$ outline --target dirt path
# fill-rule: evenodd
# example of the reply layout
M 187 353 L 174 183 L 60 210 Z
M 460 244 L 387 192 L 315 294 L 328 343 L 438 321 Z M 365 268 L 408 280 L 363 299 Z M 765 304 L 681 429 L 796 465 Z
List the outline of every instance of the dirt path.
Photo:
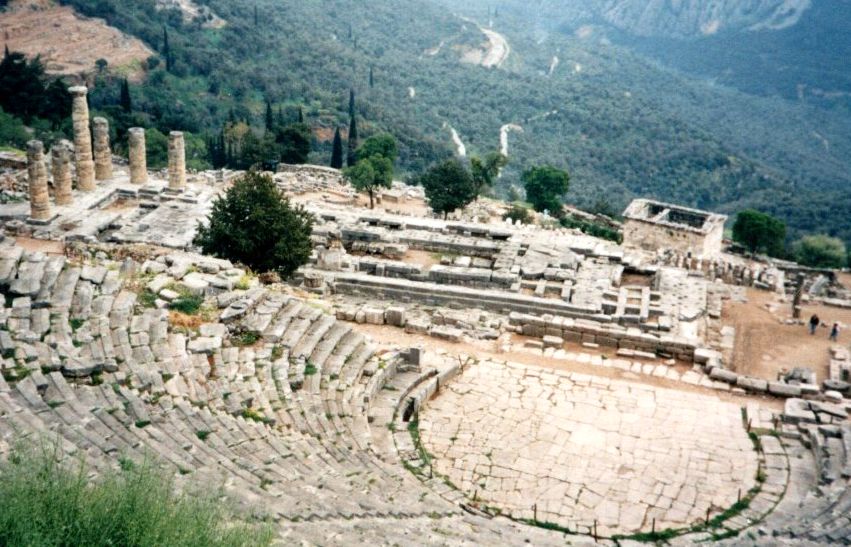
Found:
M 522 348 L 523 341 L 532 339 L 516 335 L 512 336 L 513 346 L 518 349 L 507 352 L 499 352 L 497 341 L 474 340 L 455 343 L 420 334 L 412 334 L 396 327 L 359 324 L 353 324 L 354 328 L 370 337 L 384 350 L 390 350 L 402 347 L 420 346 L 431 352 L 442 351 L 448 355 L 463 358 L 467 356 L 501 362 L 504 361 L 538 367 L 569 371 L 584 374 L 638 383 L 685 392 L 708 394 L 716 396 L 723 400 L 743 405 L 750 401 L 756 401 L 764 408 L 775 410 L 782 409 L 782 402 L 768 397 L 741 396 L 667 379 L 629 372 L 612 367 L 603 367 L 562 359 L 556 359 L 543 356 L 540 350 Z M 565 345 L 567 351 L 605 356 L 610 359 L 616 358 L 614 351 L 596 351 L 577 346 Z M 680 363 L 675 368 L 682 373 L 691 367 L 687 365 Z
M 738 372 L 770 380 L 776 379 L 778 374 L 798 366 L 809 367 L 815 371 L 820 382 L 829 376 L 829 350 L 834 344 L 828 340 L 829 327 L 820 327 L 814 336 L 809 335 L 806 325 L 785 325 L 780 321 L 792 316 L 789 303 L 778 304 L 775 295 L 760 290 L 748 290 L 748 303 L 735 303 L 726 305 L 722 317 L 722 323 L 736 327 L 736 342 L 734 352 L 733 369 Z M 819 305 L 803 306 L 802 316 L 806 321 L 814 313 L 819 315 L 823 322 L 831 324 L 836 321 L 851 327 L 851 311 Z M 846 346 L 851 338 L 851 330 L 843 330 L 839 338 L 839 344 Z M 774 314 L 766 308 L 767 303 L 778 305 Z
M 490 43 L 490 47 L 484 56 L 481 62 L 481 66 L 488 68 L 495 67 L 500 68 L 509 57 L 511 50 L 509 45 L 504 36 L 492 30 L 480 27 L 480 29 L 487 37 Z
M 34 239 L 26 237 L 16 237 L 15 239 L 17 244 L 28 252 L 42 252 L 48 255 L 64 255 L 64 244 L 59 241 Z

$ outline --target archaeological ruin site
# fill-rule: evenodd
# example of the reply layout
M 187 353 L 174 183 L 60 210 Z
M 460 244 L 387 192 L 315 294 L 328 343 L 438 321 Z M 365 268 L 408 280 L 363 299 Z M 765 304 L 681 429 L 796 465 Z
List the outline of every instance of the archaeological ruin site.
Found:
M 842 274 L 731 254 L 723 240 L 724 215 L 639 199 L 624 213 L 623 246 L 569 229 L 504 221 L 505 203 L 482 198 L 445 221 L 429 210 L 421 188 L 394 183 L 372 210 L 333 168 L 283 165 L 273 177 L 280 189 L 315 215 L 312 260 L 287 281 L 269 280 L 227 260 L 201 255 L 191 241 L 217 199 L 240 173 L 229 171 L 187 172 L 183 134 L 170 133 L 167 171 L 148 170 L 143 129 L 128 132 L 129 161 L 114 155 L 106 119 L 89 119 L 85 87 L 74 87 L 74 142 L 29 143 L 25 160 L 3 155 L 6 200 L 0 205 L 0 287 L 5 298 L 0 315 L 0 453 L 4 458 L 19 439 L 55 439 L 66 458 L 85 457 L 98 471 L 118 467 L 120 459 L 151 459 L 174 475 L 178 487 L 193 484 L 218 488 L 242 510 L 273 522 L 281 544 L 352 545 L 364 544 L 533 545 L 721 542 L 734 546 L 851 543 L 851 375 L 848 339 L 830 342 L 826 331 L 809 336 L 803 323 L 812 313 L 851 324 L 851 291 L 844 290 Z M 204 300 L 197 315 L 178 313 L 173 305 L 188 294 Z

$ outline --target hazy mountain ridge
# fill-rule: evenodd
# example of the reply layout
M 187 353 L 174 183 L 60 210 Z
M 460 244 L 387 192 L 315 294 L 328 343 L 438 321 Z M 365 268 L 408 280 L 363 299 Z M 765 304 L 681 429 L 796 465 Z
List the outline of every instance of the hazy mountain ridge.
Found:
M 617 28 L 642 36 L 687 37 L 716 34 L 721 31 L 752 29 L 780 29 L 795 25 L 811 4 L 810 0 L 612 0 L 598 1 L 596 8 L 604 19 Z

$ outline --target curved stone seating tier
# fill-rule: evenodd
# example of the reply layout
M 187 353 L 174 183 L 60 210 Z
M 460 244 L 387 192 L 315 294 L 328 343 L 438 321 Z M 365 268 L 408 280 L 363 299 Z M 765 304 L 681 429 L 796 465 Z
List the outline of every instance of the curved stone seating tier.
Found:
M 244 508 L 278 521 L 282 540 L 327 544 L 429 542 L 452 544 L 563 544 L 567 539 L 562 534 L 464 512 L 465 497 L 436 478 L 422 482 L 401 464 L 412 464 L 418 456 L 406 426 L 428 400 L 460 370 L 457 365 L 418 368 L 409 364 L 405 353 L 378 353 L 370 339 L 306 302 L 266 289 L 196 284 L 201 274 L 232 267 L 201 256 L 181 255 L 142 264 L 98 258 L 75 260 L 29 252 L 0 241 L 0 287 L 5 301 L 0 313 L 0 456 L 6 455 L 20 439 L 52 439 L 68 458 L 85 456 L 95 472 L 149 459 L 174 473 L 178 486 L 205 484 L 222 490 Z M 840 542 L 848 526 L 848 449 L 851 436 L 844 427 L 816 428 L 810 439 L 817 473 L 826 481 L 805 503 L 806 518 L 768 530 L 780 539 L 802 537 L 821 542 Z M 144 288 L 158 295 L 173 282 L 206 295 L 206 307 L 218 307 L 218 318 L 197 328 L 175 326 L 163 301 L 152 307 Z M 772 455 L 766 454 L 768 483 L 784 488 L 788 467 L 772 466 Z M 774 498 L 766 498 L 754 507 L 754 519 L 773 508 Z

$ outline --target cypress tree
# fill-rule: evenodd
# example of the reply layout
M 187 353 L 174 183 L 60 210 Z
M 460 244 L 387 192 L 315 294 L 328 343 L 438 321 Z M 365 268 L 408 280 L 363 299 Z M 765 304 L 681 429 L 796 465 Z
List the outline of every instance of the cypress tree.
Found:
M 298 123 L 303 124 L 304 122 L 304 115 L 303 110 L 301 106 L 299 106 L 298 111 Z
M 333 141 L 331 161 L 330 166 L 336 169 L 341 169 L 343 166 L 343 151 L 341 135 L 339 127 L 337 127 L 335 133 Z
M 167 28 L 163 25 L 163 44 L 162 53 L 164 57 L 166 65 L 166 69 L 169 73 L 172 68 L 172 59 Z
M 132 101 L 129 89 L 129 85 L 128 80 L 124 78 L 121 85 L 120 98 L 120 105 L 122 109 L 125 113 L 132 113 Z
M 355 114 L 355 92 L 353 88 L 350 89 L 349 102 L 349 114 L 350 118 L 353 118 Z
M 272 107 L 271 102 L 267 99 L 266 103 L 265 120 L 265 128 L 267 132 L 272 131 L 274 127 L 274 120 Z
M 258 9 L 256 4 L 254 7 L 254 25 L 255 27 L 259 26 L 259 22 Z
M 282 107 L 277 108 L 276 117 L 276 125 L 281 127 L 285 125 L 285 121 Z
M 356 163 L 356 151 L 358 144 L 358 135 L 356 117 L 352 116 L 350 123 L 349 134 L 348 136 L 347 165 L 351 167 Z
M 373 66 L 370 66 L 369 75 L 369 84 L 370 88 L 374 88 L 374 70 Z

